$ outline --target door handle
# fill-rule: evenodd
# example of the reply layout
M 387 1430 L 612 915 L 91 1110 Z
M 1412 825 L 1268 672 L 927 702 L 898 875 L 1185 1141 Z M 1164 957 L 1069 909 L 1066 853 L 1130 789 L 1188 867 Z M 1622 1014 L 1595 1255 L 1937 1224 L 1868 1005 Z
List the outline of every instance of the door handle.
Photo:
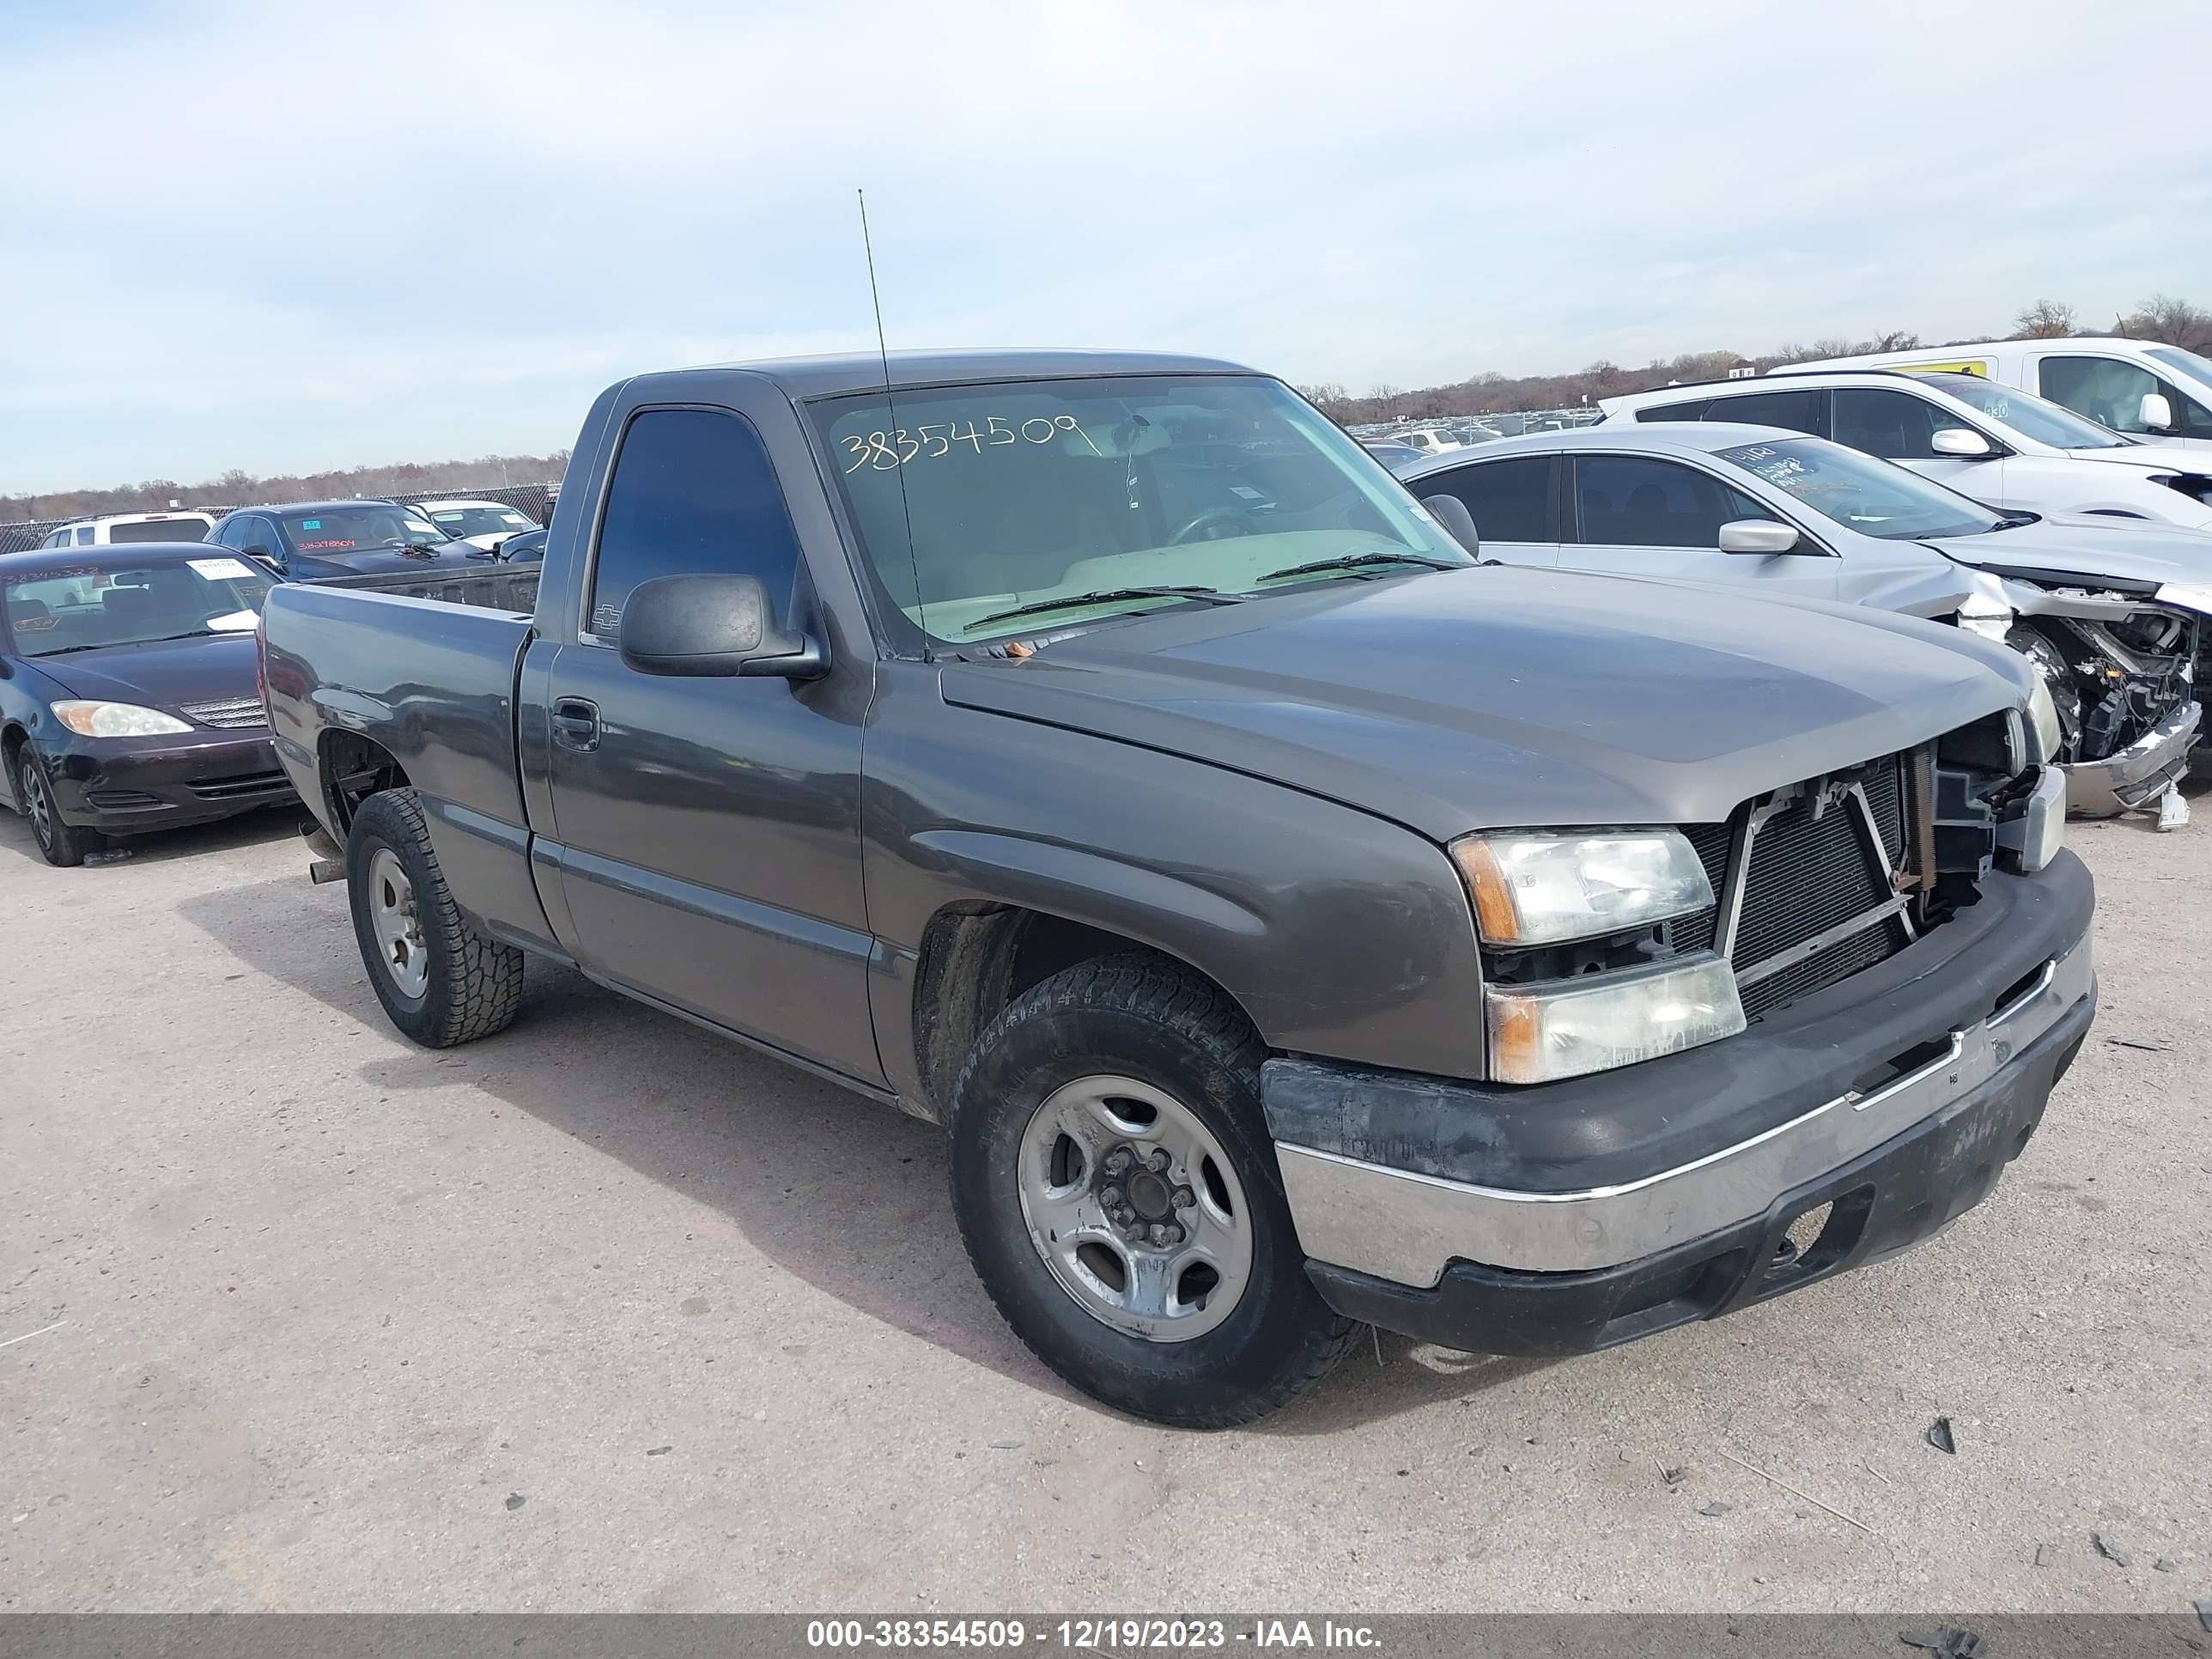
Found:
M 565 697 L 554 700 L 550 714 L 553 739 L 562 746 L 586 753 L 598 747 L 602 730 L 599 709 L 593 702 L 582 698 Z

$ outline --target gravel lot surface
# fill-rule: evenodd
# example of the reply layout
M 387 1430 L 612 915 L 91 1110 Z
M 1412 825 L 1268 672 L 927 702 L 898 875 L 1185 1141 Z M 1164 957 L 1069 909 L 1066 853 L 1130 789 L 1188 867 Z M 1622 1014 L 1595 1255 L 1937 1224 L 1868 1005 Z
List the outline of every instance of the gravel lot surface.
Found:
M 50 870 L 12 815 L 0 827 L 0 1607 L 15 1609 L 1097 1611 L 1886 1608 L 2182 1610 L 2212 1592 L 2212 796 L 2198 793 L 2195 825 L 2161 837 L 2140 821 L 2072 829 L 2100 882 L 2104 1012 L 2039 1135 L 1990 1201 L 1912 1255 L 1731 1318 L 1564 1364 L 1476 1359 L 1382 1338 L 1289 1412 L 1251 1431 L 1190 1436 L 1119 1419 L 1061 1387 L 1011 1339 L 972 1278 L 949 1217 L 937 1131 L 535 966 L 522 1018 L 502 1036 L 440 1055 L 411 1048 L 387 1027 L 362 974 L 338 887 L 311 888 L 286 814 L 167 838 L 98 868 Z M 1939 1414 L 1954 1425 L 1955 1455 L 1923 1437 Z

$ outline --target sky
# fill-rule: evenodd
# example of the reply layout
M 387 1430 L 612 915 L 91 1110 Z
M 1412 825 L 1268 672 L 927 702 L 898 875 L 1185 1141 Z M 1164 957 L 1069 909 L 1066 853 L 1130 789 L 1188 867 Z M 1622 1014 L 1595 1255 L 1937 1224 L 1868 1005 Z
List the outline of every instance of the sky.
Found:
M 2212 124 L 2197 108 L 2212 4 L 2147 0 L 2097 13 L 2039 0 L 1977 3 L 1334 3 L 744 4 L 608 0 L 204 0 L 188 6 L 0 0 L 0 493 L 551 450 L 567 445 L 596 391 L 632 371 L 875 344 L 854 190 L 866 188 L 885 329 L 891 346 L 1079 345 L 1194 350 L 1354 391 L 1578 367 L 1908 328 L 1932 339 L 2000 331 L 2036 298 L 2064 300 L 2096 325 L 2160 291 L 2212 303 Z

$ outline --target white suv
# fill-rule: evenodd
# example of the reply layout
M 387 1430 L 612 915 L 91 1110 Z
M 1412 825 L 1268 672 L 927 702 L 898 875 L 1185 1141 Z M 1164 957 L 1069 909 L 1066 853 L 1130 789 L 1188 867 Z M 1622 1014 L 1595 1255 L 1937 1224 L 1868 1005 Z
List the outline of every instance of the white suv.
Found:
M 101 545 L 155 542 L 189 542 L 204 540 L 216 522 L 212 515 L 202 512 L 178 511 L 111 515 L 72 521 L 49 532 L 38 544 L 40 550 L 85 545 Z
M 2212 476 L 2188 453 L 2136 441 L 2015 387 L 1972 374 L 1849 370 L 1785 374 L 1676 386 L 1603 401 L 1605 423 L 1716 421 L 1784 428 L 1825 438 L 1900 464 L 1992 507 L 2052 516 L 2097 515 L 2160 522 L 2212 532 Z

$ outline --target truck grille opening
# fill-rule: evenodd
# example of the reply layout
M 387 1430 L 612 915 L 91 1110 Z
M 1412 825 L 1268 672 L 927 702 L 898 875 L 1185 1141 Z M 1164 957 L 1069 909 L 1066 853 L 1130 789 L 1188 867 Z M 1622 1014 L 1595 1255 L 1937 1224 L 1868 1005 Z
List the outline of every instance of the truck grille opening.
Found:
M 1729 823 L 1685 829 L 1719 896 L 1720 911 L 1694 929 L 1678 924 L 1676 939 L 1680 949 L 1710 948 L 1720 944 L 1723 918 L 1735 916 L 1728 951 L 1747 1018 L 1753 1020 L 1875 965 L 1902 949 L 1913 937 L 1900 909 L 1891 873 L 1902 862 L 1907 841 L 1903 757 L 1889 755 L 1832 780 L 1821 780 L 1741 807 Z

